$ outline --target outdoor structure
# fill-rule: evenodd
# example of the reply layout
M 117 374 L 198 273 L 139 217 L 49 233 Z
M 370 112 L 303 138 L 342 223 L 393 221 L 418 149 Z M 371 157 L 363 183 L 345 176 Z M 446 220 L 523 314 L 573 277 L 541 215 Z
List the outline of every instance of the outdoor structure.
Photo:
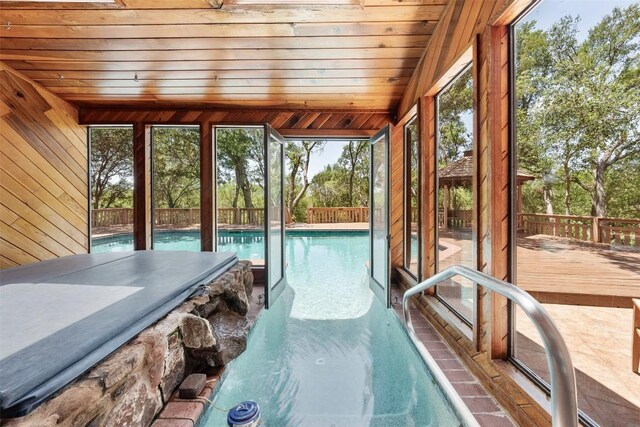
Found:
M 471 189 L 473 182 L 473 152 L 468 150 L 464 152 L 463 157 L 445 166 L 438 171 L 438 185 L 443 193 L 443 209 L 439 218 L 442 222 L 439 226 L 449 228 L 451 222 L 460 227 L 471 227 L 471 211 L 458 211 L 450 212 L 451 200 L 451 190 L 455 187 L 460 187 Z M 533 180 L 535 177 L 522 171 L 518 170 L 516 177 L 516 198 L 517 214 L 522 213 L 522 185 L 527 181 Z
M 474 269 L 521 287 L 550 307 L 578 362 L 579 395 L 583 421 L 590 415 L 602 422 L 611 413 L 627 424 L 640 424 L 640 377 L 630 370 L 632 348 L 637 372 L 637 323 L 631 335 L 632 299 L 640 297 L 640 219 L 524 213 L 522 185 L 535 177 L 517 169 L 512 99 L 513 25 L 536 1 L 532 0 L 333 0 L 329 1 L 177 0 L 107 0 L 99 2 L 31 2 L 3 0 L 0 30 L 0 268 L 8 268 L 90 251 L 92 225 L 109 234 L 126 228 L 135 250 L 153 249 L 155 228 L 193 228 L 202 251 L 214 251 L 224 228 L 270 229 L 269 204 L 252 208 L 217 208 L 215 131 L 223 127 L 257 126 L 289 138 L 368 139 L 388 128 L 388 212 L 378 208 L 309 208 L 309 228 L 335 228 L 334 223 L 366 223 L 372 215 L 388 214 L 389 279 L 402 290 L 436 274 L 441 253 L 437 230 L 460 220 L 470 233 L 468 243 L 457 248 Z M 415 299 L 416 307 L 453 354 L 493 397 L 517 426 L 540 426 L 552 423 L 547 374 L 545 357 L 534 329 L 515 322 L 517 308 L 501 295 L 471 283 L 468 295 L 472 316 L 469 320 L 443 302 L 437 289 Z M 168 126 L 188 126 L 198 131 L 199 209 L 156 208 L 153 204 L 153 129 Z M 126 126 L 132 130 L 132 208 L 91 209 L 89 130 L 94 127 Z M 473 152 L 443 168 L 438 167 L 437 95 L 470 63 L 473 77 Z M 419 208 L 408 206 L 406 195 L 405 125 L 416 119 L 419 136 Z M 449 189 L 455 186 L 473 187 L 472 209 L 460 219 L 449 210 Z M 420 225 L 417 274 L 409 273 L 405 253 L 413 242 L 406 228 L 414 217 Z M 603 346 L 595 345 L 607 332 L 598 319 L 620 334 Z M 257 283 L 268 281 L 269 270 L 253 267 Z M 513 344 L 526 337 L 526 356 L 517 355 Z M 589 322 L 589 337 L 575 323 L 577 317 Z M 607 376 L 593 374 L 601 364 L 607 364 Z M 438 191 L 443 191 L 444 210 L 439 214 Z M 592 317 L 579 310 L 601 310 Z M 596 401 L 598 394 L 606 395 L 607 402 Z

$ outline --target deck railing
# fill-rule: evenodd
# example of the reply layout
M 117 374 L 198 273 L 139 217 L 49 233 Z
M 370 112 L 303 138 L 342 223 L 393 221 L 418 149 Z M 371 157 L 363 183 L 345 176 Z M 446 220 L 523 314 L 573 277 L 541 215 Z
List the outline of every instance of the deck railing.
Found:
M 200 223 L 200 208 L 158 208 L 154 210 L 154 225 L 175 225 L 186 226 Z
M 156 208 L 154 211 L 154 225 L 164 225 L 187 226 L 200 223 L 200 208 Z M 264 208 L 253 208 L 249 209 L 241 208 L 218 208 L 218 223 L 222 224 L 245 225 L 260 225 L 264 224 Z M 92 209 L 91 213 L 92 227 L 100 227 L 127 226 L 133 224 L 134 216 L 132 208 L 108 208 L 106 209 Z
M 91 219 L 92 227 L 101 227 L 124 226 L 133 224 L 134 217 L 132 208 L 108 208 L 104 209 L 91 209 Z
M 307 208 L 307 221 L 309 224 L 328 223 L 344 223 L 367 222 L 369 221 L 369 207 L 316 207 L 316 208 Z
M 218 224 L 243 225 L 260 225 L 264 224 L 264 208 L 218 208 Z
M 472 210 L 459 210 L 449 209 L 446 218 L 447 224 L 447 228 L 454 228 L 458 229 L 465 228 L 472 228 Z M 441 209 L 438 213 L 438 225 L 441 229 L 445 227 L 445 220 L 444 211 Z
M 529 235 L 540 234 L 567 238 L 596 243 L 605 243 L 613 246 L 640 247 L 640 219 L 629 219 L 605 217 L 539 214 L 518 214 L 518 229 Z

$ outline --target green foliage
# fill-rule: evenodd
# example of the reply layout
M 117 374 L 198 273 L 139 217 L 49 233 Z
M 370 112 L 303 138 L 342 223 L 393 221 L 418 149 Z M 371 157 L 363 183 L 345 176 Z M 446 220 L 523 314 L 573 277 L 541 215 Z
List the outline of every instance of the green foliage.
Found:
M 516 39 L 516 88 L 518 160 L 520 167 L 535 174 L 539 181 L 525 185 L 523 200 L 525 211 L 538 213 L 542 204 L 546 211 L 563 211 L 568 214 L 603 216 L 607 215 L 640 216 L 636 185 L 630 185 L 626 177 L 637 177 L 640 152 L 640 5 L 635 4 L 623 9 L 616 8 L 591 29 L 584 40 L 578 41 L 579 18 L 563 17 L 546 31 L 537 30 L 535 21 L 518 25 Z
M 310 202 L 315 207 L 368 206 L 369 146 L 369 141 L 365 140 L 351 141 L 344 146 L 340 157 L 334 165 L 327 165 L 324 170 L 314 176 L 310 185 Z
M 439 163 L 441 167 L 446 165 L 460 157 L 464 151 L 472 148 L 472 129 L 467 127 L 466 118 L 468 121 L 473 111 L 473 82 L 471 68 L 468 68 L 446 89 L 438 96 L 438 139 Z
M 285 147 L 286 167 L 285 189 L 286 199 L 286 205 L 293 221 L 299 222 L 306 220 L 306 207 L 308 203 L 305 196 L 310 184 L 308 177 L 310 161 L 311 163 L 312 154 L 322 153 L 327 141 L 314 140 L 306 140 L 302 141 L 291 141 L 287 142 Z
M 264 140 L 264 132 L 262 128 L 218 128 L 216 132 L 218 185 L 225 184 L 234 184 L 234 195 L 229 206 L 218 203 L 218 207 L 262 207 L 254 202 L 253 189 L 256 185 L 260 187 L 264 187 L 264 156 L 263 152 Z M 238 201 L 241 193 L 242 199 Z
M 91 203 L 93 209 L 120 207 L 132 207 L 133 171 L 133 132 L 131 127 L 121 128 L 111 127 L 107 128 L 90 128 L 91 144 Z
M 199 154 L 200 140 L 199 130 L 192 128 L 165 128 L 159 127 L 153 129 L 152 137 L 153 151 L 153 188 L 154 206 L 158 208 L 183 208 L 198 207 L 200 203 L 200 158 Z

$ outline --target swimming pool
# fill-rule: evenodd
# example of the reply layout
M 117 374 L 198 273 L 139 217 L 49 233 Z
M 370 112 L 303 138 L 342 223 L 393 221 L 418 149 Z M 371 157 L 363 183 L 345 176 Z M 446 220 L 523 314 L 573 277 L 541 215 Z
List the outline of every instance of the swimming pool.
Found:
M 254 400 L 260 405 L 263 425 L 272 426 L 456 426 L 462 424 L 413 346 L 409 341 L 396 315 L 382 305 L 369 289 L 366 265 L 369 255 L 368 231 L 348 232 L 295 231 L 287 232 L 286 250 L 288 287 L 270 310 L 262 313 L 252 331 L 246 351 L 228 366 L 210 408 L 200 423 L 200 427 L 218 427 L 226 425 L 226 410 L 245 400 Z M 262 238 L 260 232 L 221 233 L 219 249 L 237 251 L 239 258 L 247 258 L 252 254 L 263 253 Z M 156 248 L 161 235 L 167 244 L 193 245 L 199 249 L 199 236 L 197 232 L 170 233 L 156 235 Z M 116 242 L 104 240 L 105 246 Z

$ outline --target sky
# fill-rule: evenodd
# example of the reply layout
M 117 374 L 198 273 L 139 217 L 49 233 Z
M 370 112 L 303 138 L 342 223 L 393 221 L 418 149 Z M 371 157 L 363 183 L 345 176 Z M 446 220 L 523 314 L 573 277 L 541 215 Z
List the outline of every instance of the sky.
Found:
M 579 27 L 578 39 L 582 41 L 588 34 L 588 30 L 599 22 L 603 16 L 609 13 L 616 7 L 626 7 L 639 1 L 636 0 L 542 0 L 522 21 L 536 20 L 538 28 L 546 30 L 562 17 L 568 15 L 575 16 L 580 15 L 581 23 Z M 335 163 L 339 157 L 344 146 L 349 141 L 335 140 L 329 140 L 321 153 L 312 154 L 309 170 L 309 180 L 324 169 L 326 165 Z M 472 123 L 472 116 L 470 115 L 463 120 L 468 128 L 471 129 Z
M 343 148 L 349 141 L 337 140 L 328 140 L 323 151 L 320 153 L 312 153 L 309 169 L 309 179 L 310 179 L 325 168 L 325 166 L 336 162 L 340 156 Z
M 549 29 L 552 24 L 558 21 L 561 17 L 569 15 L 574 16 L 580 16 L 581 20 L 579 27 L 578 40 L 581 41 L 588 35 L 588 30 L 599 22 L 604 15 L 608 14 L 616 7 L 624 8 L 639 1 L 636 0 L 544 0 L 525 16 L 524 21 L 537 20 L 537 28 L 545 30 Z

